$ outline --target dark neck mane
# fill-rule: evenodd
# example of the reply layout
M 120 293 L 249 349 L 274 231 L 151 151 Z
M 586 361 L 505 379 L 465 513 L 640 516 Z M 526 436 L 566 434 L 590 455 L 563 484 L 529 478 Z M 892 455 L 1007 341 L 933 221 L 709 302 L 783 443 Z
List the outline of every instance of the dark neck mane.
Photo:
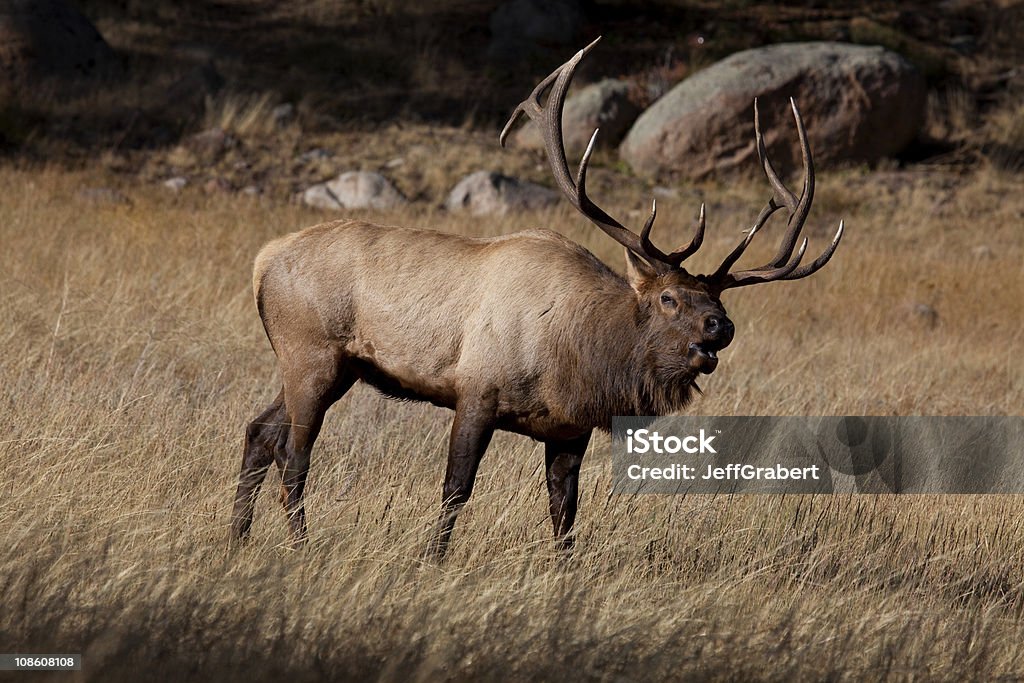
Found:
M 609 429 L 612 416 L 647 415 L 664 415 L 680 411 L 688 405 L 696 388 L 684 365 L 658 357 L 656 340 L 651 339 L 645 322 L 647 314 L 634 297 L 618 293 L 601 301 L 595 301 L 580 310 L 580 329 L 588 330 L 588 338 L 578 339 L 574 347 L 560 349 L 564 366 L 581 371 L 583 385 L 569 401 L 573 420 L 600 428 Z

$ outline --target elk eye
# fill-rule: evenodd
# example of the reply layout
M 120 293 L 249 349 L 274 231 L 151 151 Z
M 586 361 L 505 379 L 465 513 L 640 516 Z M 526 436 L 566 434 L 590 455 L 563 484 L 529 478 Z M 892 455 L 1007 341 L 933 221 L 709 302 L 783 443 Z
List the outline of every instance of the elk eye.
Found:
M 661 303 L 666 306 L 675 308 L 676 304 L 675 300 L 667 294 L 661 294 Z

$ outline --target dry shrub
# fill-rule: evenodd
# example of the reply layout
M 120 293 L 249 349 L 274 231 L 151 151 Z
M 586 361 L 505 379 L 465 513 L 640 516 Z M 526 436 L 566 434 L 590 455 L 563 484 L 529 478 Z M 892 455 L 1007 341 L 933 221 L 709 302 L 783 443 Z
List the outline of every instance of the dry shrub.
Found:
M 216 128 L 242 136 L 251 135 L 267 135 L 273 133 L 277 127 L 273 117 L 273 109 L 278 102 L 274 93 L 250 94 L 230 92 L 205 97 L 204 127 L 208 129 Z
M 976 131 L 978 118 L 977 105 L 973 94 L 960 86 L 952 86 L 942 90 L 933 90 L 928 93 L 924 131 L 925 136 L 956 145 L 963 144 L 972 138 Z
M 987 156 L 997 168 L 1016 173 L 1024 172 L 1024 100 L 1021 92 L 1006 95 L 1000 106 L 988 116 L 985 128 L 985 136 L 987 143 L 984 148 Z

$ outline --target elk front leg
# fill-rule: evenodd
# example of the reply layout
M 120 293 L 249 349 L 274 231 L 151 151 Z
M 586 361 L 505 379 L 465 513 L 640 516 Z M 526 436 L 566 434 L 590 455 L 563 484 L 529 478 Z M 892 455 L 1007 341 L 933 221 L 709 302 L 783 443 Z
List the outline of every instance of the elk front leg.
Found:
M 460 401 L 451 432 L 441 511 L 435 532 L 427 551 L 427 558 L 437 562 L 442 560 L 448 548 L 458 513 L 470 498 L 480 461 L 490 442 L 494 429 L 494 411 L 483 404 L 462 406 Z
M 549 496 L 549 506 L 556 544 L 559 550 L 571 550 L 574 544 L 573 527 L 577 511 L 579 471 L 592 433 L 588 432 L 582 436 L 571 440 L 545 442 L 546 470 L 546 477 Z

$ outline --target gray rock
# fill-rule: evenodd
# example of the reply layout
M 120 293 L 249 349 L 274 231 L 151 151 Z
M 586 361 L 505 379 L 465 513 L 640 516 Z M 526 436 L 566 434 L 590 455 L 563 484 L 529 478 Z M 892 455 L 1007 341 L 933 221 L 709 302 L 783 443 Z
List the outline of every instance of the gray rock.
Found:
M 271 117 L 275 125 L 280 128 L 286 127 L 294 121 L 296 116 L 296 110 L 294 105 L 290 103 L 283 103 L 274 107 L 271 112 Z
M 130 205 L 132 202 L 125 194 L 116 189 L 108 187 L 86 187 L 79 190 L 78 195 L 81 199 L 94 204 L 123 205 Z
M 237 140 L 221 128 L 211 128 L 187 137 L 182 142 L 182 147 L 195 156 L 200 163 L 209 164 L 217 160 L 223 153 L 237 144 Z
M 445 203 L 445 208 L 454 212 L 468 212 L 474 215 L 502 215 L 513 211 L 538 209 L 557 204 L 560 194 L 548 188 L 490 171 L 478 171 L 462 179 L 452 190 Z
M 871 162 L 899 152 L 914 138 L 924 119 L 926 92 L 923 76 L 904 58 L 883 48 L 826 42 L 775 45 L 739 52 L 684 80 L 640 116 L 620 146 L 620 155 L 638 174 L 648 177 L 667 175 L 701 178 L 717 171 L 757 167 L 751 104 L 758 97 L 766 143 L 777 168 L 794 171 L 800 165 L 797 139 L 789 108 L 788 98 L 795 97 L 805 122 L 817 165 L 846 161 Z
M 309 187 L 302 195 L 303 203 L 316 208 L 329 209 L 391 209 L 407 203 L 406 199 L 393 185 L 389 180 L 379 173 L 360 171 L 349 171 L 332 180 Z
M 332 152 L 324 148 L 314 148 L 299 155 L 298 162 L 306 164 L 329 159 L 333 156 Z
M 113 51 L 90 21 L 70 3 L 63 0 L 0 0 L 0 85 L 31 85 L 33 78 L 40 76 L 53 76 L 65 78 L 78 78 L 120 72 L 120 63 Z
M 163 181 L 162 185 L 176 193 L 182 191 L 188 184 L 188 179 L 183 176 L 176 176 Z
M 928 304 L 918 302 L 911 304 L 910 309 L 913 315 L 921 324 L 930 329 L 934 328 L 938 325 L 940 317 L 938 311 L 932 306 Z
M 642 111 L 629 97 L 630 86 L 628 82 L 614 79 L 606 79 L 586 86 L 566 98 L 563 113 L 563 133 L 566 150 L 570 156 L 577 157 L 583 153 L 596 127 L 601 129 L 596 144 L 605 148 L 617 146 Z M 543 149 L 543 142 L 539 128 L 530 120 L 513 137 L 514 145 L 529 149 Z
M 233 189 L 229 181 L 221 177 L 215 177 L 209 179 L 203 186 L 204 192 L 208 194 L 222 194 L 231 192 Z

